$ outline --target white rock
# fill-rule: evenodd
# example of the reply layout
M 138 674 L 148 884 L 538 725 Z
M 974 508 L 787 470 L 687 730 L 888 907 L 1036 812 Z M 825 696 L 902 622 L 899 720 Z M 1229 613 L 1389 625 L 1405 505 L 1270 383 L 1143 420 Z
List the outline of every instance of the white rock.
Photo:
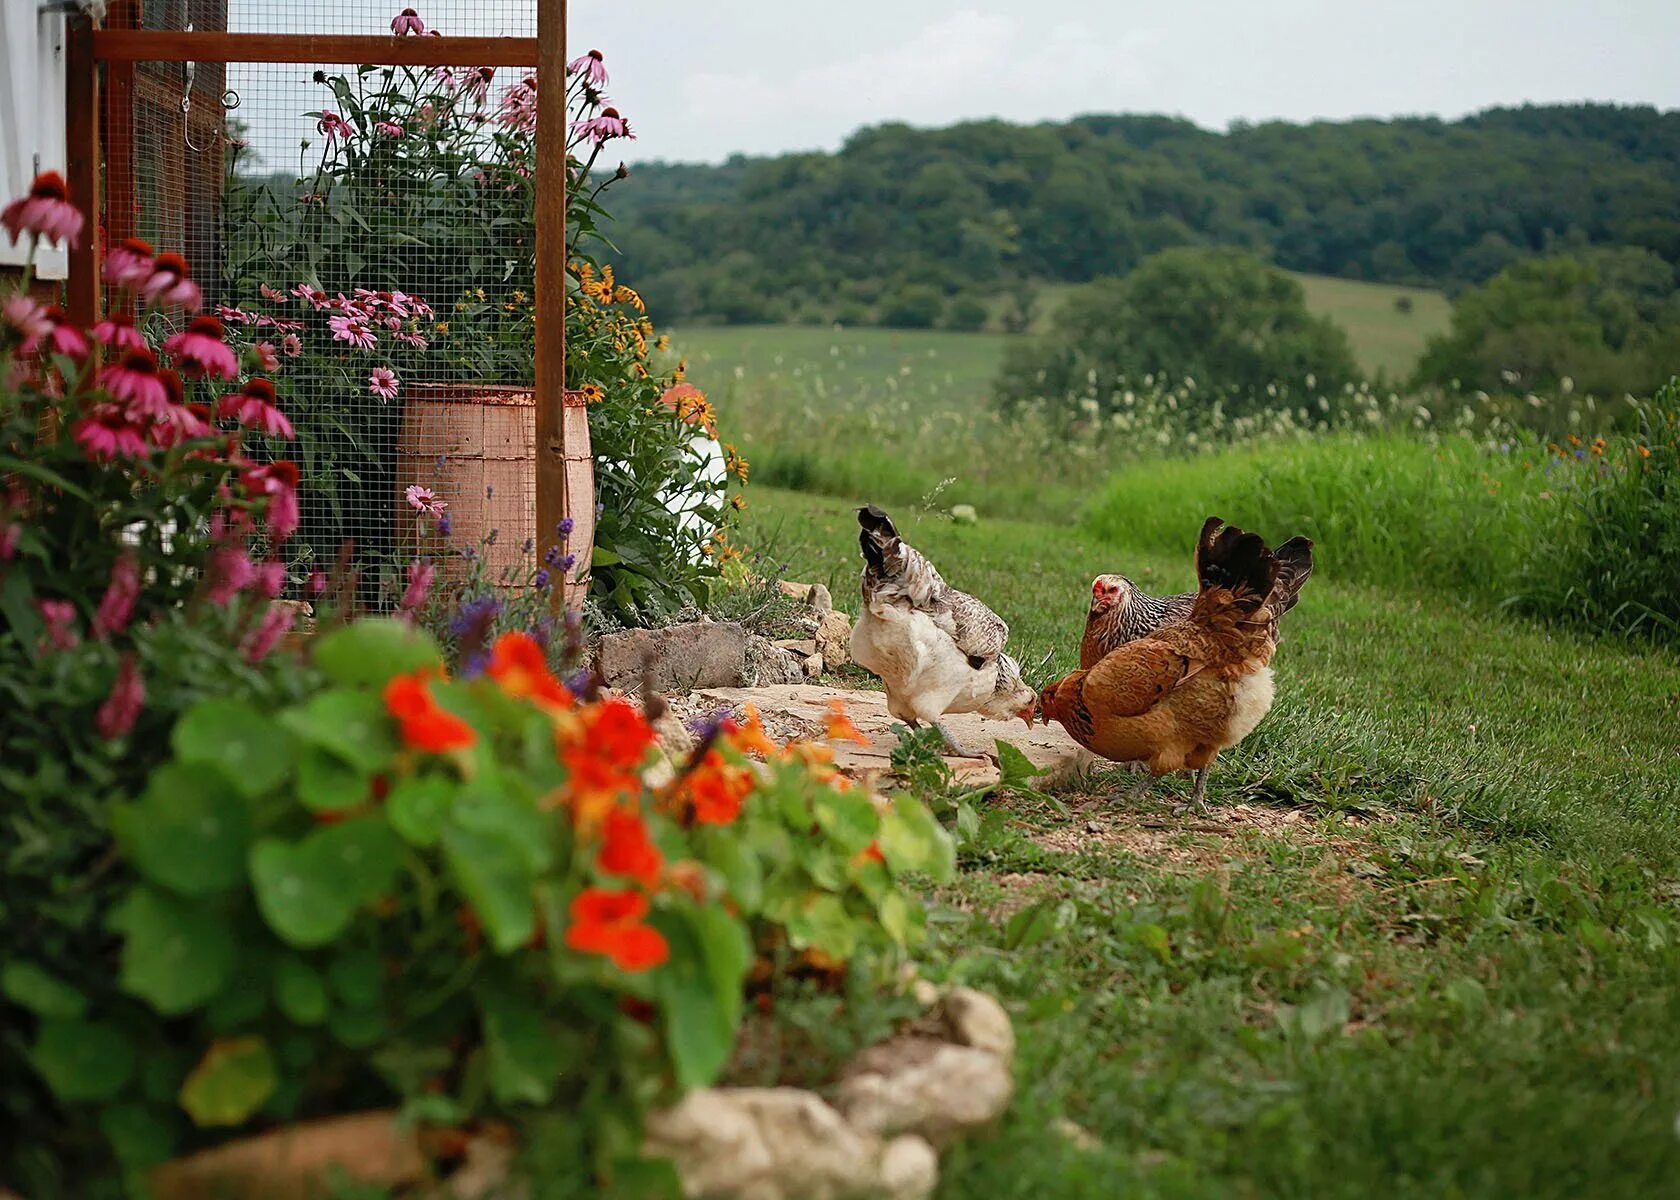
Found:
M 803 660 L 803 669 L 806 676 L 814 678 L 820 675 L 824 669 L 825 663 L 824 655 L 818 654 L 812 654 Z
M 1016 1043 L 1011 1021 L 1001 1004 L 988 994 L 968 987 L 954 987 L 944 998 L 942 1007 L 946 1026 L 953 1040 L 960 1044 L 989 1052 L 999 1057 L 1006 1064 L 1012 1061 Z
M 815 635 L 817 649 L 829 669 L 835 669 L 850 662 L 849 648 L 852 630 L 850 619 L 842 612 L 830 611 L 820 619 Z
M 938 1148 L 949 1145 L 965 1131 L 991 1123 L 1006 1109 L 1013 1095 L 1013 1080 L 1007 1063 L 997 1055 L 974 1047 L 939 1044 L 928 1050 L 914 1039 L 902 1039 L 910 1062 L 896 1069 L 889 1062 L 895 1043 L 887 1043 L 866 1053 L 869 1068 L 841 1082 L 836 1103 L 849 1122 L 859 1130 L 884 1136 L 917 1132 Z
M 938 1154 L 931 1144 L 917 1135 L 902 1135 L 888 1143 L 882 1155 L 880 1166 L 880 1184 L 883 1195 L 889 1200 L 923 1200 L 932 1193 L 938 1182 Z
M 955 523 L 972 525 L 977 523 L 978 519 L 977 511 L 974 506 L 966 504 L 957 504 L 950 509 L 950 516 Z

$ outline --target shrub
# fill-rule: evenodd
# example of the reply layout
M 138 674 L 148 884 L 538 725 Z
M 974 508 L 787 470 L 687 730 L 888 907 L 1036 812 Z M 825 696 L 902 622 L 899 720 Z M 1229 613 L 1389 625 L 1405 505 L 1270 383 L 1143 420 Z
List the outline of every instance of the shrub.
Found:
M 962 295 L 953 299 L 945 309 L 944 326 L 953 330 L 973 332 L 983 330 L 989 319 L 989 311 L 985 303 L 979 298 L 973 295 Z
M 122 890 L 114 921 L 119 999 L 91 998 L 64 980 L 74 963 L 32 961 L 22 993 L 38 1019 L 29 1062 L 82 1130 L 101 1129 L 132 1168 L 255 1125 L 396 1103 L 412 1118 L 448 1126 L 495 1115 L 518 1122 L 565 1114 L 571 1178 L 609 1185 L 634 1166 L 643 1111 L 717 1076 L 732 1051 L 747 979 L 795 962 L 820 975 L 908 946 L 921 934 L 923 912 L 902 881 L 910 874 L 948 875 L 952 844 L 925 807 L 904 797 L 887 807 L 837 777 L 824 746 L 772 746 L 757 723 L 712 722 L 692 755 L 657 772 L 648 763 L 655 735 L 642 712 L 623 700 L 574 694 L 550 674 L 535 640 L 517 633 L 499 639 L 475 678 L 447 678 L 436 643 L 400 621 L 367 620 L 323 636 L 314 654 L 327 686 L 273 714 L 221 698 L 191 708 L 173 730 L 174 756 L 115 818 L 121 852 L 137 874 Z M 831 736 L 855 732 L 837 715 Z
M 882 297 L 879 310 L 879 323 L 890 328 L 916 329 L 932 328 L 939 319 L 944 307 L 943 296 L 937 288 L 927 284 L 907 284 Z
M 1095 398 L 1098 412 L 1111 410 L 1126 387 L 1155 377 L 1192 378 L 1205 406 L 1221 400 L 1228 411 L 1242 413 L 1266 407 L 1268 388 L 1286 385 L 1333 397 L 1359 376 L 1347 338 L 1337 325 L 1308 313 L 1301 284 L 1245 252 L 1231 249 L 1175 248 L 1153 255 L 1124 278 L 1100 281 L 1064 303 L 1048 332 L 1010 348 L 994 389 L 1005 410 L 1017 410 L 1036 399 L 1070 418 L 1082 414 L 1087 398 Z

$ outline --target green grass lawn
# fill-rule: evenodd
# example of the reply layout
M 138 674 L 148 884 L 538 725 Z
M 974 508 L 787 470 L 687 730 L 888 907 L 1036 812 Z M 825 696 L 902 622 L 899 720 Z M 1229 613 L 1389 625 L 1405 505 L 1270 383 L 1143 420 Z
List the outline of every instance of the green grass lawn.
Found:
M 1680 1163 L 1680 789 L 1680 659 L 1607 641 L 1578 638 L 1430 595 L 1316 578 L 1284 626 L 1277 707 L 1256 734 L 1215 768 L 1211 819 L 1172 816 L 1168 783 L 1141 805 L 1124 800 L 1131 778 L 1106 772 L 1058 792 L 1067 813 L 1007 795 L 992 800 L 979 834 L 963 847 L 960 880 L 936 894 L 928 971 L 993 989 L 1010 1005 L 1021 1039 L 1018 1100 L 999 1130 L 954 1152 L 941 1187 L 943 1197 L 1276 1196 L 1652 1196 L 1674 1193 Z M 1160 589 L 1188 586 L 1190 556 L 1100 539 L 1083 525 L 993 519 L 965 527 L 902 509 L 901 526 L 954 583 L 984 597 L 1006 617 L 1036 683 L 1071 665 L 1091 575 L 1117 569 Z M 744 538 L 855 608 L 855 526 L 849 502 L 756 488 Z M 1069 1119 L 1091 1136 L 1072 1140 L 1059 1131 Z M 1187 544 L 1201 514 L 1186 515 Z
M 1367 372 L 1385 371 L 1392 380 L 1403 380 L 1414 368 L 1428 338 L 1446 331 L 1450 316 L 1450 303 L 1440 291 L 1372 283 L 1296 273 L 1305 290 L 1308 307 L 1317 314 L 1329 317 L 1347 331 L 1359 364 Z M 1402 311 L 1395 303 L 1403 297 L 1411 302 L 1411 311 Z

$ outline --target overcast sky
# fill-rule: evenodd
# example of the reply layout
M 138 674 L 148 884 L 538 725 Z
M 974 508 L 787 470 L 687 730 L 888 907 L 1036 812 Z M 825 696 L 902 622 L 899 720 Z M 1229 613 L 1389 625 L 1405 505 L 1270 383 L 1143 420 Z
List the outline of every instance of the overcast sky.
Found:
M 1495 104 L 1597 100 L 1680 108 L 1680 0 L 1161 0 L 1146 4 L 1128 0 L 857 0 L 815 3 L 801 0 L 570 0 L 571 52 L 600 48 L 613 75 L 609 92 L 639 134 L 636 143 L 619 143 L 627 160 L 719 161 L 733 154 L 835 148 L 858 126 L 896 119 L 927 127 L 983 116 L 1033 122 L 1096 112 L 1169 112 L 1221 130 L 1233 120 L 1340 118 L 1424 113 L 1455 116 Z
M 990 116 L 1026 123 L 1096 112 L 1174 113 L 1219 130 L 1238 118 L 1251 121 L 1429 113 L 1452 117 L 1495 104 L 1589 100 L 1680 105 L 1680 0 L 1154 0 L 674 0 L 570 0 L 570 53 L 600 48 L 613 77 L 608 91 L 639 135 L 611 147 L 625 160 L 721 161 L 731 155 L 835 148 L 858 127 L 896 119 L 925 127 Z M 445 34 L 528 35 L 534 30 L 534 0 L 232 0 L 232 28 L 346 33 L 381 33 L 397 9 L 409 2 Z M 265 169 L 296 169 L 298 137 L 313 132 L 299 114 L 324 102 L 307 66 L 234 66 L 229 79 L 247 103 L 240 110 Z

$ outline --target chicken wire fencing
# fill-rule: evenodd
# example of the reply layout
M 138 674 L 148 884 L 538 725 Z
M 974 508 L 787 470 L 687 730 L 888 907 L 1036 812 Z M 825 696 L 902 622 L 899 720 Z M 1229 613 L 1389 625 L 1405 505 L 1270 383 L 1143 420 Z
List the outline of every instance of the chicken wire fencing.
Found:
M 301 528 L 287 547 L 293 592 L 300 595 L 350 547 L 364 604 L 390 608 L 403 591 L 403 563 L 423 554 L 464 573 L 469 556 L 479 556 L 492 576 L 511 580 L 535 566 L 534 263 L 535 82 L 530 69 L 329 64 L 143 62 L 133 68 L 129 131 L 107 128 L 107 245 L 130 235 L 184 255 L 228 338 L 273 385 L 296 439 L 282 451 L 300 467 Z M 373 2 L 277 4 L 214 0 L 147 0 L 140 28 L 159 30 L 534 37 L 535 0 L 450 1 L 417 11 Z

